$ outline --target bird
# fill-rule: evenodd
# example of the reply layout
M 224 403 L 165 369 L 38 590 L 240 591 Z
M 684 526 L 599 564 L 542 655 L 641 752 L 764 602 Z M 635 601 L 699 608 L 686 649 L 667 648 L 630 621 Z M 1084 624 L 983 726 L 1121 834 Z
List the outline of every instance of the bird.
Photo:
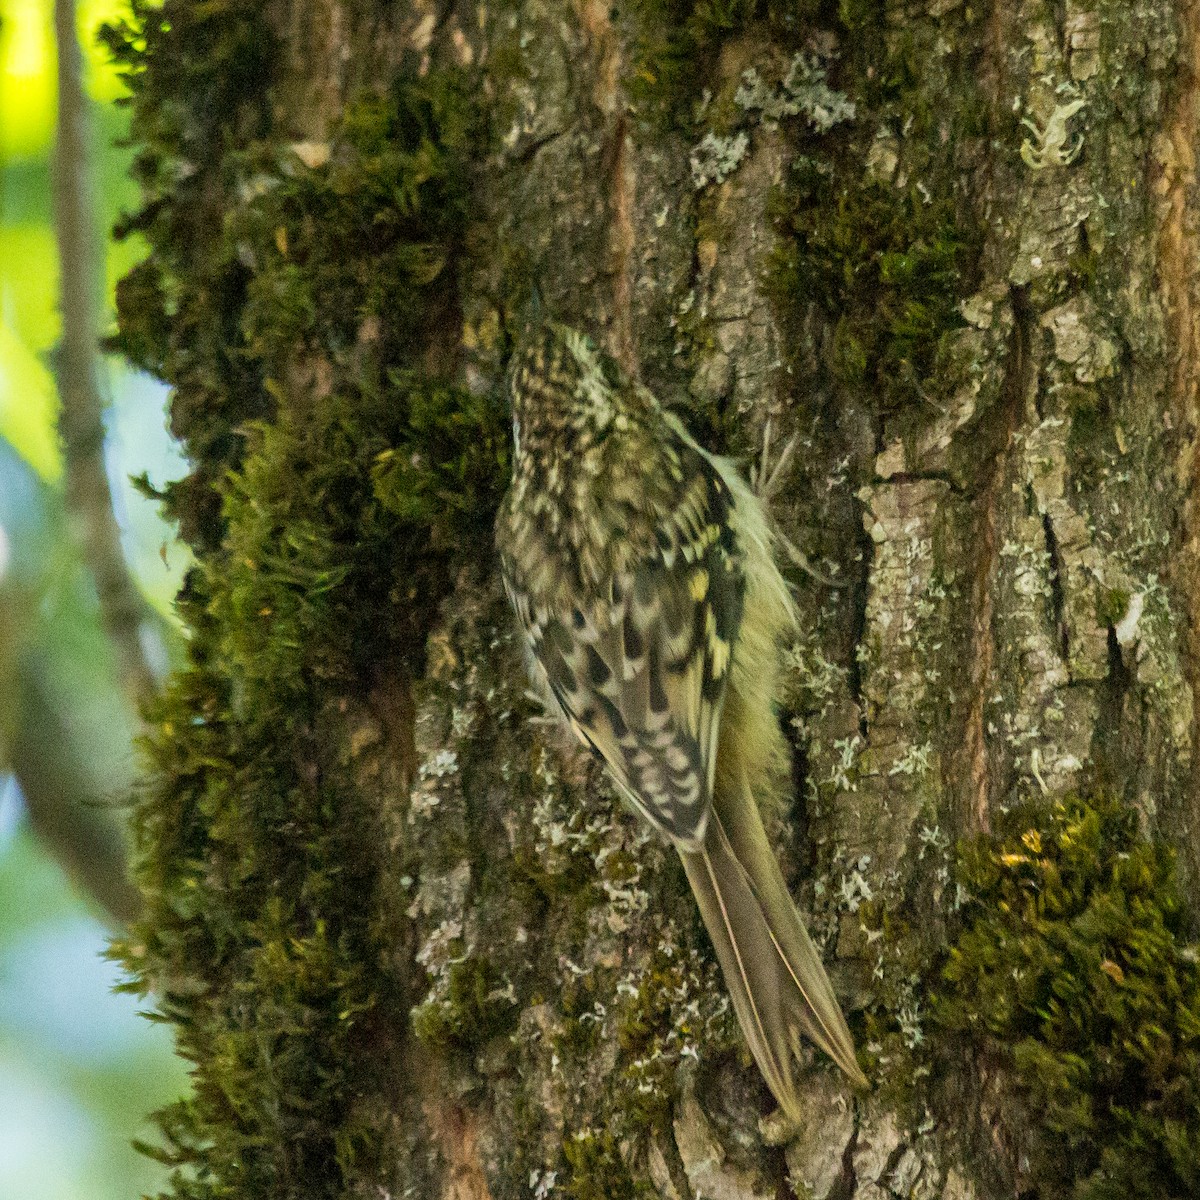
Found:
M 798 1122 L 803 1108 L 797 1075 L 803 1034 L 824 1051 L 858 1089 L 867 1086 L 849 1030 L 825 969 L 786 886 L 763 824 L 756 795 L 768 795 L 789 753 L 775 712 L 781 639 L 797 619 L 792 595 L 775 561 L 773 536 L 761 502 L 730 460 L 706 452 L 655 396 L 577 328 L 541 318 L 521 332 L 505 376 L 513 427 L 512 475 L 494 530 L 504 586 L 522 632 L 530 677 L 549 710 L 602 761 L 624 802 L 671 842 L 679 853 L 751 1054 L 783 1114 Z

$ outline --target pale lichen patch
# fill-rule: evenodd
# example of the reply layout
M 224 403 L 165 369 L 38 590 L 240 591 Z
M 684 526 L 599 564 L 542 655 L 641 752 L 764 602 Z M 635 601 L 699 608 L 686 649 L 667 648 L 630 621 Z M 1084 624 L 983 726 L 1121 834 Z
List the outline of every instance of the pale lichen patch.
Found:
M 1060 360 L 1073 368 L 1075 379 L 1082 383 L 1094 383 L 1115 375 L 1119 359 L 1119 349 L 1097 312 L 1094 304 L 1086 294 L 1082 294 L 1061 305 L 1042 314 L 1039 323 L 1053 334 L 1055 356 Z

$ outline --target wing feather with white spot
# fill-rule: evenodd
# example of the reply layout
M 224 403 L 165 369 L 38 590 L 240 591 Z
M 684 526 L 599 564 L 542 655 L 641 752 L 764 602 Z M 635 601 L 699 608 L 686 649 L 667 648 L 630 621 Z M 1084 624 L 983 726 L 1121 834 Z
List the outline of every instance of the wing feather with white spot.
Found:
M 585 601 L 570 611 L 560 611 L 523 591 L 506 563 L 510 591 L 547 684 L 577 735 L 602 758 L 628 801 L 673 840 L 694 845 L 702 839 L 710 810 L 719 724 L 733 645 L 741 618 L 744 581 L 730 523 L 731 494 L 708 458 L 688 447 L 684 488 L 674 509 L 659 521 L 657 552 L 611 582 L 606 595 Z

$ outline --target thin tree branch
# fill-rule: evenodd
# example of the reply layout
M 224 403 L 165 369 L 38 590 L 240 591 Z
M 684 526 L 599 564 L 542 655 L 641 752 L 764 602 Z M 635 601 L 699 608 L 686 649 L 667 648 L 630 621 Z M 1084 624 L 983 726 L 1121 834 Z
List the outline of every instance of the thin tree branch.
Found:
M 115 648 L 122 685 L 136 706 L 153 694 L 157 682 L 141 640 L 156 633 L 150 609 L 131 578 L 121 548 L 104 459 L 103 404 L 99 387 L 97 344 L 99 334 L 100 252 L 94 225 L 86 105 L 81 83 L 81 56 L 76 34 L 76 9 L 72 0 L 55 0 L 55 19 L 58 60 L 58 129 L 55 153 L 55 218 L 60 267 L 60 297 L 63 327 L 56 372 L 61 404 L 59 425 L 65 452 L 67 505 L 73 532 L 97 588 L 102 627 Z
M 126 874 L 126 847 L 117 815 L 103 799 L 97 783 L 45 681 L 45 673 L 35 656 L 24 655 L 16 666 L 18 715 L 9 750 L 11 768 L 21 787 L 32 829 L 80 888 L 93 898 L 115 924 L 126 925 L 141 913 L 141 899 Z

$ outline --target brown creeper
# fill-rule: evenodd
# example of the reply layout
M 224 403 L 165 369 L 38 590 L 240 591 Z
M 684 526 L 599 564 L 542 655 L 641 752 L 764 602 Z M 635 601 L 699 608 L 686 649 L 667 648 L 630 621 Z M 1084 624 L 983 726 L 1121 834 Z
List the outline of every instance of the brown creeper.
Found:
M 795 617 L 790 595 L 773 558 L 771 537 L 759 501 L 729 462 L 706 453 L 655 399 L 573 329 L 551 324 L 536 329 L 517 351 L 508 374 L 515 444 L 512 481 L 496 524 L 505 586 L 527 638 L 531 673 L 550 706 L 603 761 L 627 802 L 676 845 L 712 940 L 739 1020 L 764 1079 L 788 1117 L 800 1112 L 793 1072 L 800 1030 L 820 1046 L 857 1085 L 865 1084 L 849 1033 L 825 971 L 787 890 L 760 818 L 754 790 L 766 788 L 787 752 L 774 713 L 779 638 Z

